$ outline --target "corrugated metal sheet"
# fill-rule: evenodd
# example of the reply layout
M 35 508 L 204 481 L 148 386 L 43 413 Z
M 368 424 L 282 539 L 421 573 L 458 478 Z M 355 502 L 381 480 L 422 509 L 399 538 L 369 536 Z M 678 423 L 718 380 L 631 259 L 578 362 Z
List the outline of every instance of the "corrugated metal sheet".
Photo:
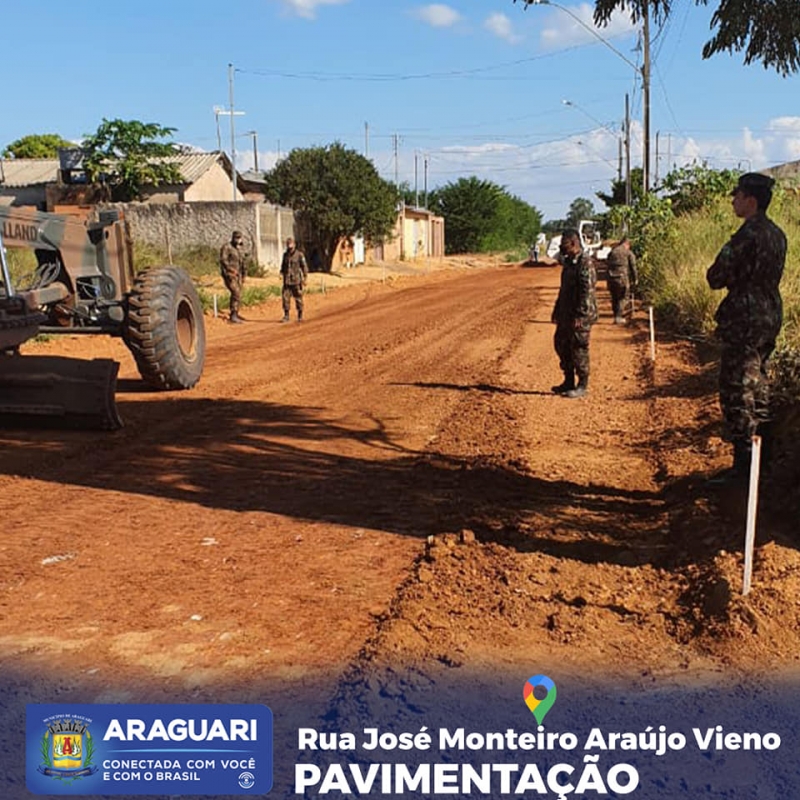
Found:
M 215 152 L 209 153 L 193 153 L 181 155 L 168 160 L 179 165 L 181 173 L 186 183 L 193 184 L 220 160 L 220 154 Z
M 51 183 L 57 180 L 59 165 L 59 159 L 12 159 L 0 161 L 0 185 L 13 188 L 18 188 Z
M 0 185 L 16 188 L 57 182 L 58 177 L 59 159 L 9 159 L 0 161 Z M 193 153 L 181 155 L 168 159 L 179 165 L 184 181 L 188 184 L 193 184 L 218 162 L 224 158 L 217 152 L 209 153 Z

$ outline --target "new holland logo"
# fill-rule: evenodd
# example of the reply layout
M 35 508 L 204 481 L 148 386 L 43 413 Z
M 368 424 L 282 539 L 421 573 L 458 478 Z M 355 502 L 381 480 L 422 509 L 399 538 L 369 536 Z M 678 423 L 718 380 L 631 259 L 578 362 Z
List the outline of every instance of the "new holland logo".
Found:
M 52 718 L 44 720 L 45 731 L 42 737 L 40 749 L 42 760 L 37 769 L 43 775 L 62 781 L 67 780 L 71 781 L 86 777 L 95 773 L 99 767 L 93 765 L 94 745 L 89 729 L 90 719 L 81 718 Z

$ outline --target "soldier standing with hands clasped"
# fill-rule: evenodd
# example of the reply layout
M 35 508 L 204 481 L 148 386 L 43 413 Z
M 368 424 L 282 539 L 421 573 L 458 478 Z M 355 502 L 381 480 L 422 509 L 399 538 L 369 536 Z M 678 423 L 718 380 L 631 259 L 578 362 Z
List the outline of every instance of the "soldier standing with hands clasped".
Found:
M 303 321 L 303 291 L 308 275 L 308 267 L 303 253 L 295 248 L 295 239 L 289 237 L 286 241 L 286 250 L 283 255 L 281 270 L 283 281 L 282 299 L 284 316 L 281 322 L 288 322 L 292 296 L 295 300 L 298 321 Z
M 722 249 L 707 273 L 708 284 L 713 289 L 725 288 L 729 291 L 716 312 L 717 336 L 721 342 L 719 391 L 727 438 L 734 444 L 734 465 L 711 482 L 722 483 L 743 480 L 749 475 L 752 436 L 768 417 L 768 389 L 767 366 L 782 324 L 782 302 L 779 287 L 784 268 L 787 246 L 786 236 L 781 229 L 765 215 L 771 201 L 774 179 L 760 173 L 746 173 L 740 177 L 733 194 L 733 211 L 745 222 Z
M 240 231 L 236 230 L 232 232 L 231 241 L 221 248 L 219 260 L 221 273 L 226 286 L 230 293 L 230 305 L 229 322 L 237 324 L 245 321 L 239 314 L 241 299 L 241 294 L 246 274 L 246 255 L 244 251 L 243 235 Z
M 560 257 L 562 268 L 559 294 L 550 320 L 556 325 L 554 344 L 565 377 L 562 384 L 552 387 L 553 392 L 568 398 L 581 398 L 587 393 L 589 374 L 589 342 L 591 326 L 597 321 L 596 290 L 596 270 L 592 257 L 582 249 L 579 232 L 574 229 L 567 229 L 562 234 L 560 246 Z M 574 380 L 577 373 L 577 386 Z

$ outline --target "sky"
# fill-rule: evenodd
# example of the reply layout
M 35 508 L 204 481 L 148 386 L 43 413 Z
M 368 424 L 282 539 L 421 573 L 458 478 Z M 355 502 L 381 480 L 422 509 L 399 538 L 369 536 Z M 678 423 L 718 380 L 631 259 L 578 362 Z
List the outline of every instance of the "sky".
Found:
M 95 130 L 103 118 L 137 119 L 176 128 L 175 141 L 204 150 L 231 149 L 231 116 L 227 113 L 233 98 L 234 147 L 238 169 L 253 168 L 257 150 L 259 169 L 269 169 L 292 149 L 340 142 L 368 157 L 385 180 L 407 182 L 423 202 L 427 190 L 471 176 L 495 182 L 540 210 L 545 219 L 563 218 L 575 197 L 591 198 L 599 212 L 605 208 L 594 192 L 608 191 L 617 174 L 620 134 L 627 94 L 630 98 L 632 167 L 642 164 L 642 102 L 640 33 L 623 14 L 597 30 L 591 20 L 593 3 L 568 0 L 525 8 L 520 0 L 453 0 L 435 4 L 405 0 L 232 0 L 214 4 L 200 0 L 139 0 L 135 3 L 110 3 L 97 0 L 38 0 L 34 19 L 26 2 L 4 7 L 1 46 L 6 66 L 5 109 L 0 126 L 0 146 L 31 133 L 57 133 L 73 141 Z M 800 158 L 800 76 L 782 77 L 758 64 L 744 66 L 742 54 L 700 57 L 717 1 L 698 7 L 693 0 L 674 0 L 671 19 L 651 28 L 651 171 L 662 177 L 669 167 L 700 161 L 714 168 L 760 169 Z

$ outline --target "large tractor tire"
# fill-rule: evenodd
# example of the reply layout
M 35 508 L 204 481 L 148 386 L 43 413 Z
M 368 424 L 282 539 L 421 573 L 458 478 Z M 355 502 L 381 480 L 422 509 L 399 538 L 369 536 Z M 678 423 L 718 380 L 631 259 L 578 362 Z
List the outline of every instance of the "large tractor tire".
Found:
M 142 378 L 153 387 L 168 390 L 179 390 L 192 388 L 201 377 L 205 356 L 205 334 L 202 305 L 190 277 L 183 269 L 173 266 L 153 267 L 137 276 L 129 298 L 128 316 L 126 321 L 125 342 L 133 355 Z

